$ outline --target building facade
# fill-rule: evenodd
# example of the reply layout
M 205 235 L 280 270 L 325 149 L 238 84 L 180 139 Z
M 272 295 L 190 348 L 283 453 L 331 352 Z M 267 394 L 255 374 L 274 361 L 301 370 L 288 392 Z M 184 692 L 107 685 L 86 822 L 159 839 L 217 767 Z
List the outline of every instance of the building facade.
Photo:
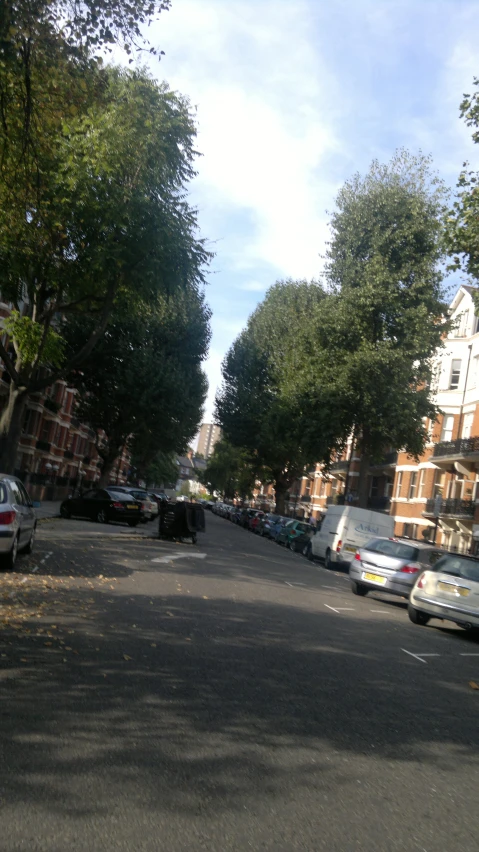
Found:
M 218 425 L 210 423 L 205 423 L 201 425 L 198 441 L 197 453 L 201 455 L 206 459 L 208 459 L 212 455 L 215 445 L 221 438 L 221 430 Z

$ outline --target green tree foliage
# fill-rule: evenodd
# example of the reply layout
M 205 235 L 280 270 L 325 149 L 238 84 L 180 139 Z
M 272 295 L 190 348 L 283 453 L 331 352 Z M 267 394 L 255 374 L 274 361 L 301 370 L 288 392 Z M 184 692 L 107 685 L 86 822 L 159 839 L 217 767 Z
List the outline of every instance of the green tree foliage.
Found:
M 312 340 L 327 338 L 327 357 L 323 359 L 322 384 L 333 389 L 343 412 L 341 419 L 346 427 L 358 437 L 363 458 L 359 492 L 360 506 L 366 503 L 366 474 L 371 457 L 377 460 L 388 447 L 404 448 L 416 457 L 423 451 L 426 438 L 424 418 L 436 419 L 438 410 L 431 400 L 429 387 L 432 379 L 432 359 L 448 326 L 445 317 L 441 273 L 444 201 L 444 188 L 431 172 L 429 159 L 402 151 L 386 166 L 374 161 L 366 178 L 357 175 L 342 188 L 337 199 L 337 209 L 331 219 L 332 238 L 327 253 L 326 275 L 331 294 L 321 329 L 312 332 Z
M 117 309 L 103 337 L 92 354 L 73 377 L 80 396 L 78 415 L 96 431 L 98 452 L 103 461 L 101 483 L 107 484 L 115 459 L 126 444 L 132 451 L 139 478 L 147 478 L 149 468 L 161 452 L 164 456 L 173 452 L 181 452 L 197 432 L 208 385 L 200 364 L 206 356 L 209 338 L 209 311 L 200 295 L 193 288 L 190 293 L 179 292 L 173 296 L 158 298 L 154 307 L 151 303 L 138 306 L 135 312 Z M 73 351 L 85 332 L 84 322 L 76 317 L 64 326 L 64 334 Z
M 216 401 L 216 415 L 227 439 L 235 446 L 244 448 L 254 456 L 258 467 L 266 470 L 275 488 L 277 511 L 283 514 L 285 495 L 294 481 L 303 471 L 306 465 L 329 455 L 332 445 L 336 446 L 336 437 L 327 418 L 322 415 L 321 424 L 311 419 L 310 403 L 315 375 L 314 343 L 308 358 L 309 340 L 304 336 L 310 313 L 318 313 L 325 294 L 317 284 L 289 281 L 279 283 L 269 291 L 264 301 L 251 316 L 247 326 L 231 347 L 223 363 L 223 385 Z M 304 380 L 301 389 L 299 379 L 301 374 Z M 301 341 L 305 342 L 301 351 Z
M 61 128 L 54 120 L 50 140 L 40 133 L 45 152 L 44 156 L 40 142 L 35 151 L 36 162 L 17 192 L 15 180 L 0 183 L 0 286 L 3 298 L 17 307 L 23 303 L 30 321 L 29 350 L 26 354 L 17 336 L 13 352 L 0 345 L 0 354 L 11 377 L 9 402 L 0 419 L 0 433 L 5 437 L 1 462 L 5 471 L 13 468 L 25 397 L 75 368 L 87 357 L 104 333 L 116 300 L 128 296 L 133 310 L 137 299 L 155 299 L 156 293 L 192 288 L 199 290 L 203 281 L 202 269 L 209 256 L 196 232 L 196 215 L 185 200 L 185 187 L 193 172 L 195 128 L 188 102 L 141 72 L 127 72 L 110 69 L 102 73 L 102 94 L 84 105 L 77 113 L 64 116 Z M 59 316 L 73 314 L 95 320 L 84 324 L 88 332 L 58 370 L 51 356 L 52 326 Z M 17 168 L 18 150 L 8 142 L 5 169 L 8 177 Z M 31 357 L 31 340 L 38 341 L 36 353 Z
M 205 470 L 197 472 L 200 481 L 211 493 L 215 491 L 221 494 L 224 499 L 233 499 L 237 497 L 244 499 L 251 497 L 256 480 L 259 474 L 254 458 L 245 450 L 234 446 L 223 439 L 215 444 L 214 452 L 208 460 Z
M 167 453 L 159 451 L 150 463 L 144 470 L 144 478 L 148 486 L 155 487 L 163 486 L 168 487 L 175 487 L 178 477 L 178 467 L 174 453 Z M 133 455 L 132 462 L 133 466 L 137 469 L 137 460 L 142 465 L 142 459 L 138 460 Z
M 471 170 L 466 162 L 459 177 L 457 198 L 447 220 L 447 248 L 453 256 L 453 268 L 461 269 L 474 278 L 476 283 L 479 278 L 479 172 Z M 479 144 L 479 78 L 474 78 L 474 85 L 476 89 L 472 95 L 466 93 L 460 106 L 460 114 L 468 126 L 472 128 L 472 136 L 474 143 Z M 476 308 L 479 309 L 479 301 L 476 299 Z

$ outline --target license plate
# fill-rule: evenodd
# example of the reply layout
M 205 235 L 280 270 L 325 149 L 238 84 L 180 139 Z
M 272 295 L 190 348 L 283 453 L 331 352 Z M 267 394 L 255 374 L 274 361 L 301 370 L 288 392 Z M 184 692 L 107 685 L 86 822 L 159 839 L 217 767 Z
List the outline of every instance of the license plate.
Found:
M 361 575 L 363 579 L 383 585 L 387 582 L 387 578 L 373 573 L 365 572 Z
M 470 589 L 463 587 L 453 585 L 443 582 L 438 582 L 438 589 L 441 591 L 452 594 L 458 595 L 463 597 L 467 597 L 470 593 Z
M 356 553 L 357 548 L 352 546 L 347 546 L 347 545 L 342 549 L 348 552 Z
M 127 504 L 127 509 L 134 509 L 134 510 L 138 509 L 138 506 L 135 504 Z

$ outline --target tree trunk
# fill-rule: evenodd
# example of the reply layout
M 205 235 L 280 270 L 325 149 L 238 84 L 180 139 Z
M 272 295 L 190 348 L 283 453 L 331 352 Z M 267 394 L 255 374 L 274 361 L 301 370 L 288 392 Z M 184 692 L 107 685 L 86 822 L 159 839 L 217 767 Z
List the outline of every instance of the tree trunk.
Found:
M 358 486 L 358 508 L 368 508 L 369 488 L 369 479 L 370 457 L 363 449 L 361 456 Z
M 117 453 L 113 456 L 109 455 L 105 458 L 103 458 L 103 464 L 98 484 L 100 488 L 106 488 L 110 482 L 111 476 L 118 455 Z
M 27 393 L 25 389 L 20 389 L 11 382 L 10 386 L 8 403 L 1 416 L 0 421 L 0 470 L 4 473 L 14 473 L 16 467 L 16 463 L 25 407 L 27 400 Z
M 286 495 L 288 488 L 286 484 L 280 480 L 276 480 L 274 484 L 275 492 L 275 513 L 284 517 L 285 513 L 285 501 Z

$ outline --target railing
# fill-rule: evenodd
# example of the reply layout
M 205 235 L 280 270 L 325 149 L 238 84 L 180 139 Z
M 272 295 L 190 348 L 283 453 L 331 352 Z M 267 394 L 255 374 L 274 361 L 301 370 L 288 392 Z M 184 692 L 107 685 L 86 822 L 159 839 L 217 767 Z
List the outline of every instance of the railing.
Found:
M 452 441 L 447 441 L 441 442 L 435 445 L 433 453 L 433 457 L 437 458 L 439 457 L 456 456 L 454 455 L 464 456 L 472 454 L 479 454 L 479 436 L 474 437 L 459 439 Z
M 371 510 L 382 511 L 389 511 L 391 500 L 390 496 L 373 496 L 368 499 L 368 506 Z
M 396 451 L 391 451 L 383 456 L 383 458 L 378 461 L 373 461 L 370 467 L 377 467 L 392 466 L 397 464 L 398 452 Z
M 330 465 L 330 470 L 346 470 L 348 466 L 349 463 L 347 459 L 346 459 L 334 462 Z
M 475 504 L 473 500 L 447 499 L 436 503 L 436 498 L 429 498 L 426 502 L 425 514 L 436 516 L 436 511 L 439 515 L 464 516 L 469 518 L 473 518 L 475 510 Z

